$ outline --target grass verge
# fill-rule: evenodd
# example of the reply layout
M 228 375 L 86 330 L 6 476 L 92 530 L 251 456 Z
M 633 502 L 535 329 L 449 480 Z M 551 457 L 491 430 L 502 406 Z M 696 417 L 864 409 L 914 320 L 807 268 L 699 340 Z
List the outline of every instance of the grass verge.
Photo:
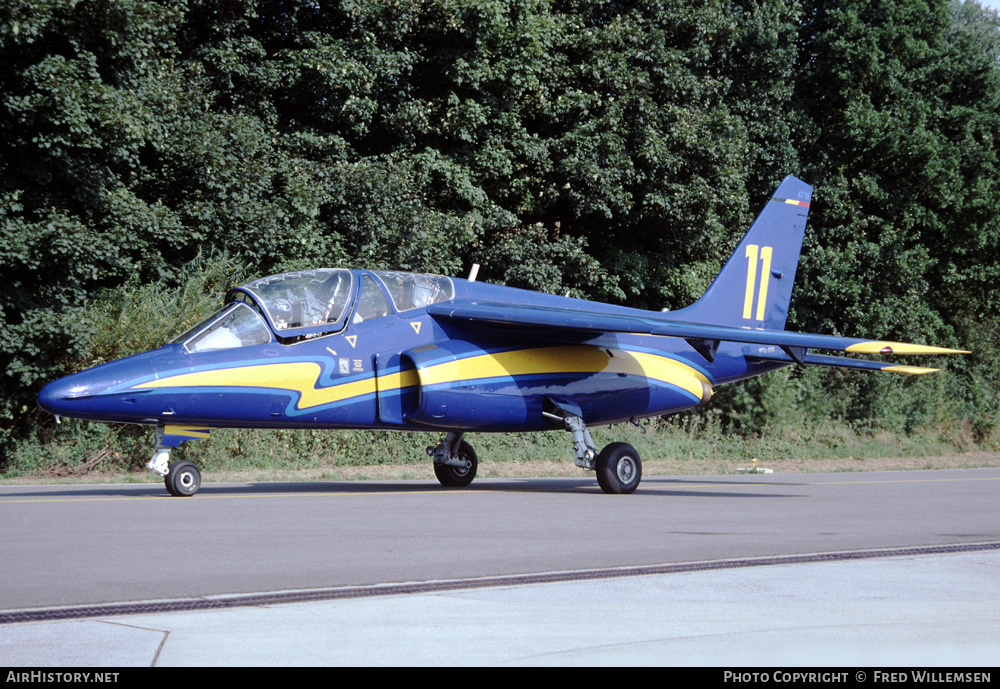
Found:
M 754 457 L 758 465 L 778 473 L 809 473 L 991 467 L 1000 467 L 1000 454 L 991 443 L 975 443 L 962 428 L 936 428 L 905 436 L 884 432 L 863 434 L 839 425 L 810 429 L 768 429 L 750 438 L 700 426 L 696 418 L 683 422 L 660 420 L 637 426 L 626 424 L 591 429 L 597 448 L 618 440 L 634 444 L 643 459 L 644 474 L 677 476 L 734 474 L 750 466 Z M 190 459 L 200 466 L 206 481 L 225 482 L 392 480 L 434 480 L 433 467 L 423 448 L 439 441 L 443 434 L 358 431 L 263 431 L 217 429 L 207 441 L 187 443 L 173 452 L 173 459 Z M 36 483 L 159 482 L 159 478 L 141 468 L 153 449 L 152 431 L 117 435 L 111 427 L 106 437 L 76 432 L 72 437 L 88 439 L 84 444 L 56 443 L 31 455 L 36 462 L 0 476 L 0 485 Z M 480 460 L 479 478 L 525 478 L 587 475 L 573 464 L 572 437 L 563 431 L 528 434 L 470 434 L 465 438 L 474 445 Z M 107 427 L 98 424 L 85 427 L 93 432 Z

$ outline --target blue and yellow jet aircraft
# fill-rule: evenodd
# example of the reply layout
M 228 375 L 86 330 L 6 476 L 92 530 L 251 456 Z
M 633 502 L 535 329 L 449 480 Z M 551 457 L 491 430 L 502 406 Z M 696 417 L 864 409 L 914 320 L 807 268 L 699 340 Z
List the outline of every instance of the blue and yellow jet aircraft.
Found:
M 147 467 L 162 476 L 171 495 L 194 495 L 201 483 L 200 473 L 192 461 L 169 462 L 170 449 L 187 440 L 208 437 L 211 428 L 366 428 L 413 431 L 439 430 L 447 434 L 439 445 L 427 448 L 440 483 L 454 487 L 469 486 L 477 472 L 477 454 L 463 438 L 467 432 L 539 431 L 560 427 L 572 433 L 578 467 L 595 471 L 600 488 L 609 493 L 632 493 L 643 474 L 639 454 L 627 443 L 612 443 L 598 453 L 587 427 L 668 414 L 707 403 L 717 385 L 756 376 L 794 364 L 831 366 L 920 374 L 933 369 L 810 353 L 814 349 L 861 354 L 945 354 L 959 351 L 927 346 L 784 331 L 811 198 L 812 187 L 790 176 L 784 180 L 705 294 L 696 303 L 675 312 L 652 312 L 434 275 L 365 270 L 317 269 L 265 277 L 230 290 L 220 311 L 160 348 L 70 375 L 46 386 L 39 395 L 40 406 L 56 416 L 155 425 L 158 445 Z

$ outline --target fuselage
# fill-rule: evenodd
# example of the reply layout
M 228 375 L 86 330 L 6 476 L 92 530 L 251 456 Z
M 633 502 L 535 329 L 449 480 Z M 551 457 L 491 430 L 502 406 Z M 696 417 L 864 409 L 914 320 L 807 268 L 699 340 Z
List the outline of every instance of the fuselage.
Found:
M 473 327 L 436 319 L 427 313 L 427 305 L 455 300 L 499 302 L 572 311 L 670 318 L 660 314 L 457 279 L 399 273 L 324 270 L 298 272 L 263 279 L 231 290 L 222 311 L 164 347 L 67 376 L 47 386 L 38 397 L 43 409 L 60 416 L 151 425 L 276 428 L 374 428 L 404 430 L 523 431 L 553 428 L 544 412 L 553 405 L 577 409 L 587 424 L 605 424 L 675 412 L 706 402 L 717 384 L 764 373 L 784 364 L 747 362 L 744 345 L 724 342 L 710 363 L 682 338 L 618 333 L 562 333 L 556 341 L 547 340 L 545 333 L 481 323 Z

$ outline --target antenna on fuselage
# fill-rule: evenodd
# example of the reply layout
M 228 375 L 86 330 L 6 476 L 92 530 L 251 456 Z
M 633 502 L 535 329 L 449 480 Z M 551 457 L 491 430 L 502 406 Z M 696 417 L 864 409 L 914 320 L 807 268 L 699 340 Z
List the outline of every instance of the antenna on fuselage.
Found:
M 480 266 L 477 262 L 472 265 L 468 279 L 469 282 L 475 282 Z

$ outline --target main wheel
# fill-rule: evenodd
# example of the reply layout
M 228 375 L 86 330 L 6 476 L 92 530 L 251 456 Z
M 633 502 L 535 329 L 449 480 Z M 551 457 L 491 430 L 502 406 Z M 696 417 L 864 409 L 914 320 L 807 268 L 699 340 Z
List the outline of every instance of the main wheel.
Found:
M 183 460 L 172 464 L 165 479 L 165 487 L 172 496 L 190 496 L 195 494 L 200 487 L 201 479 L 200 471 L 191 461 Z
M 457 456 L 463 462 L 463 466 L 458 466 L 434 463 L 435 475 L 442 485 L 448 487 L 464 487 L 469 485 L 475 478 L 478 466 L 477 456 L 471 445 L 465 441 L 461 441 L 458 449 Z
M 634 492 L 638 486 L 641 479 L 642 471 L 641 462 L 638 452 L 630 445 L 626 443 L 611 443 L 600 452 L 596 461 L 596 473 L 598 482 L 603 491 L 610 494 L 628 494 Z

